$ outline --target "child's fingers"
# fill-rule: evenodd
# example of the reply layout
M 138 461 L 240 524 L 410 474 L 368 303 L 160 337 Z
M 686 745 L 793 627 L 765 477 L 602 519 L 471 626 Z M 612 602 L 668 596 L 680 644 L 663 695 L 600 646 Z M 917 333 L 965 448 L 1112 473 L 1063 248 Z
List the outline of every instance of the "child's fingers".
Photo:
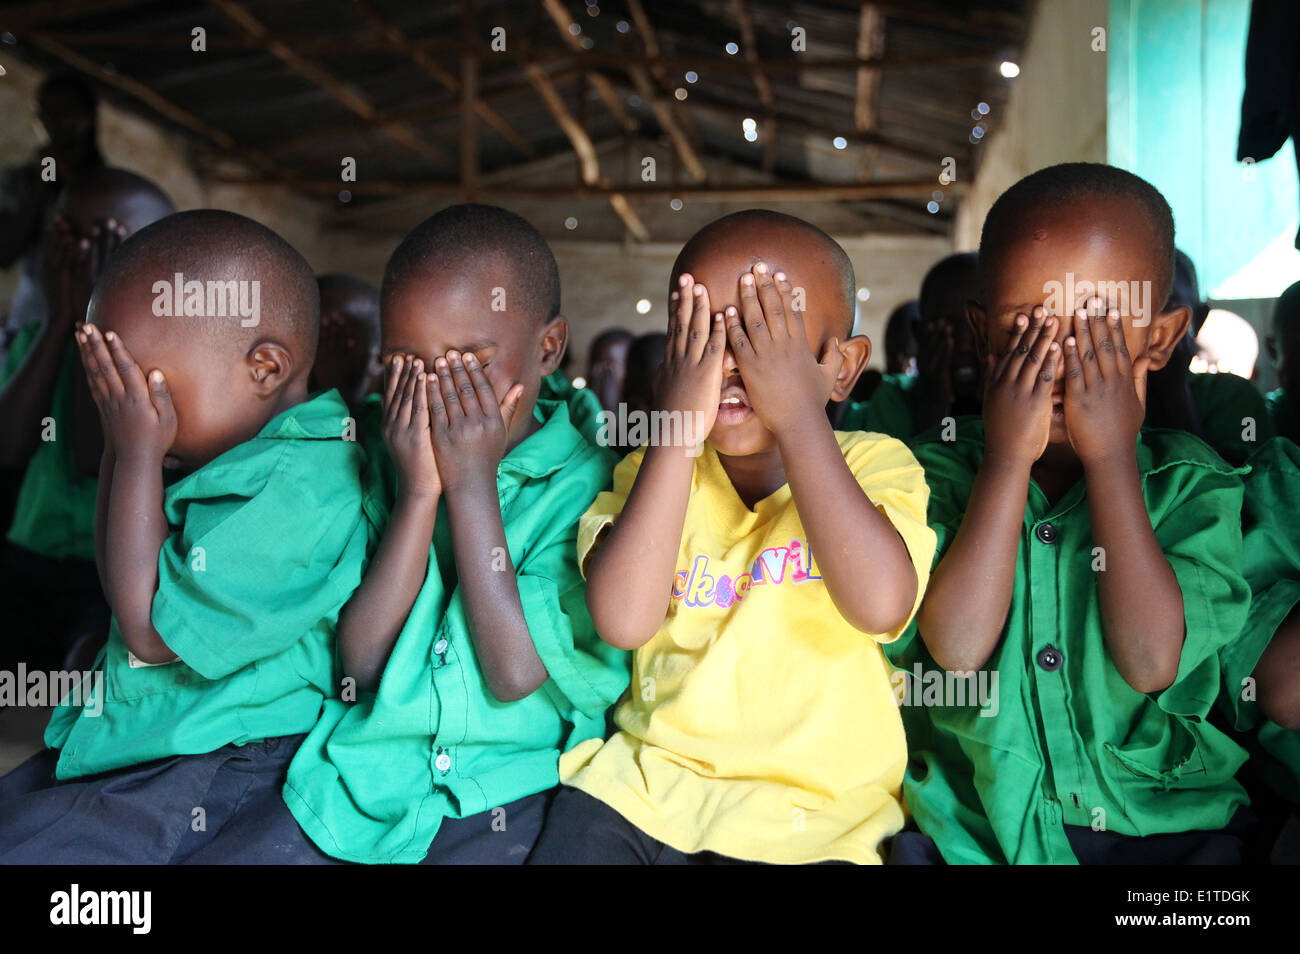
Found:
M 1079 353 L 1078 339 L 1072 335 L 1065 339 L 1063 351 L 1065 367 L 1065 378 L 1067 395 L 1073 397 L 1079 397 L 1085 388 L 1084 373 Z
M 1089 330 L 1097 356 L 1097 369 L 1099 378 L 1103 380 L 1114 377 L 1117 371 L 1114 343 L 1108 323 L 1106 309 L 1102 307 L 1099 299 L 1093 299 L 1092 308 L 1097 313 L 1090 315 Z
M 1108 312 L 1106 319 L 1109 333 L 1114 349 L 1114 360 L 1117 373 L 1123 377 L 1132 376 L 1132 367 L 1131 356 L 1128 350 L 1122 322 L 1118 311 L 1112 308 Z
M 103 385 L 102 376 L 98 363 L 90 346 L 89 335 L 84 325 L 75 331 L 75 338 L 92 397 L 97 405 L 102 407 L 107 395 Z
M 693 363 L 697 363 L 701 360 L 710 335 L 710 302 L 707 290 L 704 285 L 695 285 L 694 305 L 691 315 L 685 355 Z
M 726 337 L 731 350 L 738 363 L 742 363 L 749 358 L 752 349 L 738 310 L 733 306 L 727 306 L 725 311 L 724 322 Z
M 425 372 L 421 371 L 414 376 L 411 389 L 412 397 L 409 426 L 413 425 L 418 430 L 424 430 L 428 428 L 429 417 L 427 405 L 427 382 L 428 376 Z
M 499 406 L 492 387 L 476 356 L 471 352 L 466 352 L 463 357 L 464 362 L 470 380 L 474 389 L 479 409 L 483 415 L 488 416 L 499 411 Z
M 768 265 L 763 262 L 758 262 L 752 268 L 759 304 L 770 335 L 774 340 L 790 335 L 784 306 Z
M 803 316 L 801 310 L 797 308 L 793 288 L 784 272 L 775 272 L 774 277 L 778 291 L 780 295 L 790 334 L 797 338 L 803 338 L 805 334 L 803 327 Z
M 398 404 L 394 417 L 394 422 L 399 429 L 404 430 L 409 428 L 414 400 L 414 387 L 419 373 L 423 370 L 421 361 L 414 359 L 407 361 L 402 375 L 401 388 L 398 398 Z
M 1144 409 L 1146 407 L 1147 379 L 1150 367 L 1150 358 L 1144 355 L 1134 361 L 1132 365 L 1132 372 L 1136 393 Z
M 706 345 L 706 360 L 716 365 L 717 369 L 720 371 L 727 344 L 727 331 L 722 312 L 713 314 L 710 332 Z
M 110 399 L 114 401 L 121 399 L 125 394 L 126 390 L 121 376 L 118 371 L 113 354 L 110 351 L 108 335 L 113 333 L 101 333 L 92 327 L 91 347 L 99 367 L 106 391 Z
M 443 400 L 439 381 L 436 374 L 427 374 L 425 381 L 425 391 L 428 408 L 428 413 L 431 431 L 439 435 L 445 430 L 447 423 L 447 412 Z
M 1061 347 L 1055 340 L 1051 340 L 1046 349 L 1046 353 L 1038 371 L 1037 377 L 1032 389 L 1035 395 L 1045 394 L 1050 395 L 1058 372 L 1058 365 L 1061 358 Z
M 1089 319 L 1083 309 L 1077 309 L 1073 315 L 1074 336 L 1081 369 L 1081 383 L 1086 387 L 1093 387 L 1099 377 L 1096 352 L 1092 339 Z
M 740 315 L 749 344 L 755 353 L 761 353 L 766 345 L 773 339 L 758 299 L 754 275 L 748 271 L 741 276 L 739 285 L 740 291 Z
M 500 411 L 505 431 L 509 432 L 518 410 L 524 389 L 522 383 L 515 383 L 508 391 L 500 406 Z
M 466 370 L 460 351 L 448 351 L 447 357 L 451 370 L 453 384 L 457 391 L 461 408 L 467 416 L 474 415 L 480 408 L 477 391 Z
M 989 383 L 994 384 L 1003 380 L 1007 377 L 1013 358 L 1017 353 L 1029 325 L 1029 318 L 1023 314 L 1018 314 L 1015 319 L 1006 350 L 1000 353 L 991 350 L 988 356 L 989 366 Z
M 403 363 L 403 357 L 399 354 L 393 354 L 385 364 L 385 387 L 382 406 L 385 412 L 386 419 L 391 420 L 395 409 L 395 399 L 399 392 L 400 379 Z
M 1036 333 L 1027 341 L 1028 349 L 1024 356 L 1016 379 L 1021 385 L 1032 389 L 1037 381 L 1044 362 L 1048 356 L 1050 347 L 1056 331 L 1056 318 L 1047 316 L 1037 327 Z
M 1018 336 L 1012 340 L 1003 371 L 1003 378 L 1013 382 L 1019 380 L 1020 371 L 1040 331 L 1040 327 L 1046 320 L 1037 306 L 1026 319 L 1026 323 Z M 1019 326 L 1019 315 L 1016 324 Z
M 676 298 L 670 297 L 670 304 L 676 304 L 671 310 L 667 338 L 667 353 L 682 356 L 685 352 L 685 329 L 688 325 L 694 305 L 694 279 L 689 273 L 684 273 L 678 277 L 678 290 L 671 294 Z
M 439 387 L 449 423 L 456 418 L 464 416 L 464 410 L 461 405 L 456 385 L 452 377 L 449 363 L 445 357 L 438 357 L 435 363 L 435 368 L 439 383 Z
M 163 374 L 159 369 L 153 369 L 148 376 L 148 385 L 151 402 L 158 416 L 159 425 L 168 432 L 176 426 L 176 414 L 170 391 Z
M 148 387 L 143 373 L 119 336 L 112 332 L 107 332 L 105 336 L 113 362 L 126 394 L 134 399 L 144 398 L 148 392 Z
M 827 392 L 833 389 L 835 381 L 844 364 L 844 356 L 840 348 L 840 341 L 838 337 L 833 337 L 826 345 L 819 363 L 827 382 Z

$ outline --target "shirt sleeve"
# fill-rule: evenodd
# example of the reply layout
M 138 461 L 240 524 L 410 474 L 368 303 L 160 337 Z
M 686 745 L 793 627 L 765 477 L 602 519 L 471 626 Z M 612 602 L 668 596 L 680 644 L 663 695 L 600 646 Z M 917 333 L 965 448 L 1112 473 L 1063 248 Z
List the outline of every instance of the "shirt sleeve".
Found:
M 1240 518 L 1243 495 L 1242 479 L 1236 474 L 1197 464 L 1186 464 L 1147 477 L 1149 510 L 1160 515 L 1153 531 L 1175 575 L 1182 595 L 1185 624 L 1185 635 L 1175 682 L 1156 696 L 1157 705 L 1173 715 L 1203 717 L 1218 697 L 1221 683 L 1220 652 L 1240 634 L 1249 608 L 1250 590 L 1242 574 L 1242 543 Z
M 171 533 L 159 554 L 159 582 L 152 609 L 153 624 L 166 644 L 182 661 L 208 679 L 221 678 L 252 663 L 287 650 L 324 619 L 335 622 L 339 610 L 359 581 L 364 557 L 365 535 L 360 506 L 360 491 L 351 453 L 341 463 L 335 453 L 314 453 L 308 463 L 290 444 L 322 445 L 325 441 L 287 442 L 264 482 L 233 491 L 238 482 L 213 474 L 212 485 L 226 483 L 226 493 L 184 501 L 182 525 Z
M 604 643 L 597 635 L 586 605 L 584 583 L 578 567 L 576 543 L 580 524 L 571 517 L 550 524 L 556 530 L 531 549 L 517 569 L 517 583 L 523 612 L 535 648 L 549 675 L 548 687 L 561 713 L 578 713 L 597 720 L 625 689 L 629 678 L 627 654 Z M 590 484 L 575 486 L 571 483 L 560 491 L 571 499 L 585 491 L 590 495 Z
M 860 486 L 877 509 L 893 526 L 905 544 L 917 575 L 917 594 L 908 618 L 892 631 L 873 636 L 880 643 L 894 642 L 907 629 L 923 598 L 936 550 L 936 535 L 927 524 L 927 505 L 929 494 L 924 471 L 910 450 L 898 439 L 876 435 L 859 438 L 845 450 L 845 460 Z
M 600 493 L 579 520 L 577 536 L 577 551 L 578 569 L 585 580 L 590 555 L 598 546 L 607 528 L 611 526 L 625 505 L 647 450 L 643 447 L 630 452 L 614 469 L 612 489 Z

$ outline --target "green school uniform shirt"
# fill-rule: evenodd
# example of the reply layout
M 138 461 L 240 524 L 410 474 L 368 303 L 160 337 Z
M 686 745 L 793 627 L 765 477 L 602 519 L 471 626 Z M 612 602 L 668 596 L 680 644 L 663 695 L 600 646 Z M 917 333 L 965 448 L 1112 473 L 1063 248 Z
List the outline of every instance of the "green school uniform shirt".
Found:
M 1076 863 L 1063 826 L 1094 826 L 1131 836 L 1225 827 L 1246 794 L 1233 777 L 1246 756 L 1240 746 L 1204 720 L 1220 690 L 1220 650 L 1242 630 L 1250 593 L 1241 573 L 1241 470 L 1228 465 L 1199 439 L 1180 431 L 1143 430 L 1137 448 L 1143 492 L 1153 527 L 1183 593 L 1186 635 L 1175 682 L 1161 693 L 1143 694 L 1131 689 L 1110 660 L 1103 637 L 1086 488 L 1082 479 L 1053 505 L 1031 481 L 1007 624 L 982 674 L 989 703 L 973 706 L 954 691 L 946 699 L 913 693 L 903 712 L 910 753 L 903 794 L 917 821 L 950 863 Z M 954 441 L 945 444 L 933 430 L 914 443 L 931 489 L 928 521 L 939 537 L 936 567 L 961 525 L 984 448 L 982 419 L 962 417 Z M 898 641 L 883 648 L 897 668 L 932 682 L 944 673 L 930 657 L 914 622 Z
M 571 424 L 593 445 L 607 449 L 611 456 L 610 467 L 617 463 L 617 455 L 600 442 L 597 435 L 600 429 L 600 416 L 603 410 L 599 397 L 588 388 L 575 388 L 563 371 L 557 370 L 542 379 L 538 399 L 564 402 L 567 407 Z
M 1264 780 L 1293 805 L 1300 807 L 1300 732 L 1284 728 L 1262 716 L 1252 694 L 1242 691 L 1276 631 L 1300 600 L 1300 535 L 1295 524 L 1300 513 L 1300 447 L 1281 436 L 1264 444 L 1248 461 L 1252 471 L 1246 479 L 1242 514 L 1243 534 L 1243 571 L 1252 593 L 1251 612 L 1239 637 L 1224 649 L 1224 701 L 1233 729 L 1246 733 L 1254 767 Z
M 357 443 L 341 438 L 348 408 L 333 390 L 277 415 L 255 436 L 169 486 L 164 493 L 164 510 L 170 530 L 158 557 L 159 581 L 152 608 L 152 624 L 179 660 L 162 665 L 133 665 L 115 618 L 88 691 L 105 693 L 75 706 L 69 698 L 56 710 L 44 737 L 47 745 L 61 750 L 56 775 L 67 778 L 120 768 L 171 755 L 206 753 L 227 744 L 306 732 L 315 724 L 324 698 L 338 690 L 332 636 L 339 611 L 360 581 L 367 546 L 360 476 L 364 455 Z
M 1252 382 L 1232 373 L 1189 373 L 1187 377 L 1189 393 L 1200 420 L 1206 442 L 1231 463 L 1241 464 L 1266 441 L 1277 435 L 1276 426 L 1263 397 Z
M 49 415 L 54 420 L 55 440 L 40 442 L 28 462 L 19 491 L 13 522 L 6 537 L 11 543 L 52 559 L 72 558 L 93 561 L 97 478 L 81 474 L 76 465 L 70 433 L 73 375 L 84 373 L 74 344 L 70 340 L 55 383 Z M 18 370 L 42 328 L 34 324 L 20 331 L 6 356 L 2 382 L 7 383 Z
M 445 503 L 440 502 L 426 579 L 391 654 L 376 692 L 358 692 L 355 703 L 333 698 L 290 766 L 283 797 L 302 828 L 322 850 L 337 858 L 366 863 L 418 863 L 425 857 L 444 817 L 465 818 L 558 785 L 559 753 L 605 732 L 605 712 L 629 684 L 628 656 L 598 639 L 585 605 L 585 590 L 577 564 L 577 520 L 612 477 L 609 457 L 574 429 L 564 403 L 539 400 L 534 411 L 542 426 L 505 456 L 498 469 L 498 489 L 507 543 L 529 632 L 550 678 L 525 699 L 503 704 L 492 696 L 475 653 L 459 588 Z M 385 529 L 395 496 L 395 473 L 369 416 L 368 443 L 373 463 L 368 480 L 365 511 L 377 534 Z
M 917 433 L 916 408 L 917 399 L 916 376 L 904 374 L 886 374 L 872 396 L 866 401 L 852 403 L 836 427 L 843 431 L 865 431 L 885 434 L 906 441 Z

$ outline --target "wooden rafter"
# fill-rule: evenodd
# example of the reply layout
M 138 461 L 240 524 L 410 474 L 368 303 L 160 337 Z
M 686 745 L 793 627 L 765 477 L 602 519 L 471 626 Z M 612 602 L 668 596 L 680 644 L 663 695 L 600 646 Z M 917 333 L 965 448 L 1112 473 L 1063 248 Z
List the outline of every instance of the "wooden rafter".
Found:
M 311 82 L 351 112 L 365 120 L 375 120 L 380 114 L 365 96 L 352 87 L 340 81 L 321 66 L 307 59 L 273 35 L 265 25 L 235 0 L 207 0 L 234 25 L 294 72 Z M 443 151 L 434 147 L 403 122 L 389 122 L 377 126 L 385 135 L 416 153 L 445 168 L 455 167 Z
M 633 236 L 642 241 L 649 240 L 650 234 L 644 223 L 619 191 L 607 188 L 608 180 L 602 179 L 595 145 L 576 117 L 571 113 L 548 74 L 539 66 L 528 62 L 525 69 L 545 107 L 569 140 L 578 159 L 581 178 L 585 188 L 602 190 L 598 193 L 606 196 L 613 210 Z
M 296 182 L 296 176 L 262 151 L 239 143 L 228 133 L 206 123 L 183 108 L 157 93 L 146 85 L 119 71 L 110 71 L 52 38 L 40 32 L 25 33 L 25 40 L 67 65 L 135 99 L 166 119 L 198 135 L 223 152 L 240 159 L 291 186 Z
M 772 86 L 765 72 L 759 55 L 753 19 L 745 0 L 733 0 L 733 7 L 740 27 L 742 53 L 750 68 L 752 77 L 764 115 L 764 123 L 762 129 L 763 149 L 762 170 L 769 173 L 774 170 L 776 153 L 775 116 L 776 105 Z
M 692 179 L 703 183 L 707 178 L 707 170 L 699 158 L 685 130 L 674 115 L 673 108 L 659 95 L 647 74 L 647 69 L 654 73 L 662 84 L 668 75 L 660 59 L 660 52 L 655 31 L 641 3 L 637 0 L 629 0 L 629 12 L 637 26 L 637 30 L 642 39 L 650 66 L 646 67 L 636 64 L 628 64 L 627 72 L 640 96 L 651 108 L 660 126 L 668 135 L 675 152 Z
M 460 103 L 460 183 L 462 201 L 469 202 L 475 198 L 479 159 L 478 146 L 477 110 L 478 60 L 471 52 L 462 52 L 460 58 L 460 77 L 459 81 Z M 460 26 L 463 39 L 467 41 L 473 36 L 476 15 L 475 0 L 461 0 Z
M 880 74 L 879 68 L 864 68 L 857 69 L 854 115 L 855 128 L 864 134 L 874 128 L 878 114 Z M 875 3 L 863 3 L 860 11 L 856 53 L 860 59 L 878 58 L 883 55 L 885 31 L 884 17 Z
M 634 118 L 627 112 L 614 89 L 605 77 L 593 73 L 587 76 L 592 86 L 625 131 L 629 133 L 637 131 L 637 124 Z M 560 0 L 542 0 L 543 7 L 554 22 L 567 46 L 577 54 L 585 54 L 579 36 L 571 31 L 570 27 L 574 22 Z
M 393 51 L 405 57 L 451 92 L 460 94 L 460 80 L 436 61 L 424 50 L 410 41 L 398 27 L 377 14 L 368 0 L 352 0 L 353 6 L 372 29 L 385 40 Z M 479 118 L 503 137 L 517 150 L 530 158 L 536 154 L 532 145 L 516 131 L 505 118 L 480 97 L 474 97 L 474 108 Z M 462 45 L 460 52 L 464 55 L 468 51 L 472 56 L 473 39 L 471 34 Z

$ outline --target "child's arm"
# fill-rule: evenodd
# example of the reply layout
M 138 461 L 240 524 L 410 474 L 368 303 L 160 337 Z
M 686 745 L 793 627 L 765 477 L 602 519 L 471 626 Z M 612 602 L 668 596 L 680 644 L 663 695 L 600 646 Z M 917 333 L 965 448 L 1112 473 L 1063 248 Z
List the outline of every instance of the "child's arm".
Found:
M 810 351 L 801 313 L 793 305 L 793 289 L 783 272 L 773 276 L 763 262 L 740 278 L 740 310 L 727 308 L 726 332 L 755 412 L 776 437 L 786 475 L 803 526 L 833 602 L 845 620 L 866 633 L 889 633 L 906 621 L 916 600 L 918 579 L 907 548 L 891 523 L 880 513 L 854 477 L 823 412 L 843 360 L 836 338 L 829 341 L 820 363 Z
M 675 562 L 680 548 L 694 464 L 691 448 L 652 445 L 648 447 L 624 507 L 592 559 L 587 575 L 587 605 L 599 636 L 610 646 L 632 651 L 647 642 L 661 627 L 671 598 Z M 669 302 L 673 311 L 668 332 L 667 352 L 660 379 L 661 410 L 695 416 L 700 425 L 695 438 L 702 443 L 713 427 L 721 392 L 725 340 L 721 315 L 710 318 L 708 292 L 684 273 Z
M 1145 412 L 1138 388 L 1144 388 L 1148 358 L 1131 363 L 1118 313 L 1112 309 L 1091 319 L 1081 308 L 1074 315 L 1074 335 L 1065 340 L 1066 393 L 1065 414 L 1070 440 L 1084 468 L 1094 543 L 1104 552 L 1105 570 L 1098 575 L 1098 593 L 1106 646 L 1117 669 L 1133 689 L 1147 694 L 1169 687 L 1176 678 L 1186 629 L 1182 596 L 1176 576 L 1155 535 L 1142 492 L 1135 445 Z
M 1014 589 L 1016 565 L 1032 464 L 1044 452 L 1050 432 L 1051 395 L 1060 349 L 1052 339 L 1057 322 L 1035 307 L 1031 316 L 1017 315 L 1015 333 L 1005 354 L 989 356 L 984 403 L 985 449 L 961 525 L 931 578 L 918 617 L 918 630 L 933 660 L 951 672 L 981 670 L 993 653 L 1003 632 Z
M 521 603 L 513 562 L 508 552 L 497 487 L 497 468 L 505 452 L 508 432 L 524 387 L 515 383 L 499 404 L 475 354 L 450 351 L 436 360 L 437 390 L 430 391 L 430 418 L 434 450 L 446 495 L 457 572 L 470 635 L 490 691 L 500 703 L 525 698 L 547 681 L 548 674 L 534 646 Z
M 431 441 L 427 403 L 437 385 L 434 376 L 424 374 L 422 361 L 407 354 L 392 357 L 383 403 L 384 420 L 383 438 L 397 470 L 398 484 L 394 507 L 381 541 L 361 583 L 339 615 L 338 642 L 343 671 L 365 689 L 376 688 L 397 639 L 425 581 L 441 486 Z
M 1297 605 L 1279 627 L 1257 664 L 1254 673 L 1257 683 L 1258 703 L 1265 716 L 1285 729 L 1300 730 L 1300 604 Z
M 152 625 L 152 601 L 157 590 L 159 553 L 169 531 L 163 511 L 162 461 L 176 436 L 176 415 L 162 373 L 154 369 L 147 379 L 118 336 L 111 332 L 101 335 L 98 328 L 89 324 L 76 336 L 88 371 L 92 393 L 113 437 L 116 455 L 107 508 L 104 575 L 106 595 L 129 651 L 146 663 L 161 663 L 177 659 Z

